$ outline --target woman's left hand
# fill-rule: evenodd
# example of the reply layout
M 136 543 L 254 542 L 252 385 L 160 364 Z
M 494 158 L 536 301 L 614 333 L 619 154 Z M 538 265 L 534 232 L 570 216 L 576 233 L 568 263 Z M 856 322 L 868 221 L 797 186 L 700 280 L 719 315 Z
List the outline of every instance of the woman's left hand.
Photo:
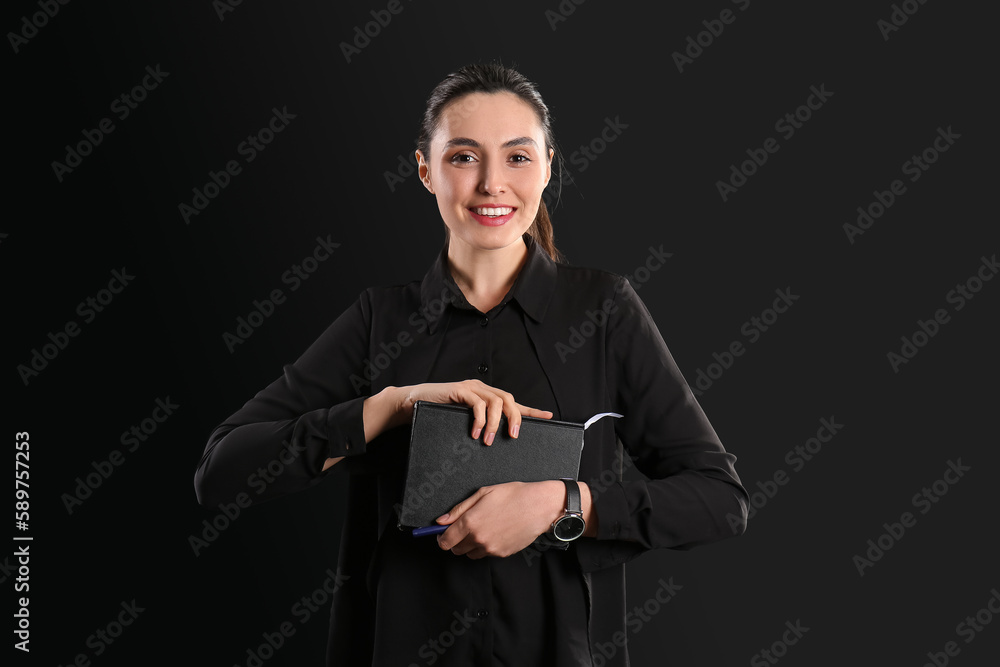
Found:
M 483 487 L 437 520 L 439 524 L 449 525 L 448 529 L 436 538 L 442 549 L 450 550 L 457 555 L 467 555 L 474 560 L 487 556 L 507 557 L 527 547 L 541 534 L 547 532 L 565 508 L 565 484 L 557 479 L 538 482 L 513 482 Z

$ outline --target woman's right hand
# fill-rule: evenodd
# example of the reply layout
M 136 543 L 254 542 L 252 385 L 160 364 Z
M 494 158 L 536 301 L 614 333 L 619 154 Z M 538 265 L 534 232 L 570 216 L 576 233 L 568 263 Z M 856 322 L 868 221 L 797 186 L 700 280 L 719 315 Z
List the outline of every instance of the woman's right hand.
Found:
M 410 422 L 415 401 L 422 400 L 431 402 L 464 404 L 472 408 L 474 417 L 471 436 L 476 439 L 485 431 L 484 445 L 492 445 L 502 414 L 507 417 L 509 436 L 517 439 L 522 416 L 526 416 L 550 419 L 554 414 L 550 411 L 529 407 L 516 402 L 511 393 L 486 384 L 477 379 L 469 379 L 460 382 L 438 383 L 425 383 L 409 386 L 391 388 L 396 391 L 396 416 L 402 424 Z
M 413 406 L 417 400 L 441 403 L 454 403 L 467 405 L 473 409 L 474 418 L 471 436 L 478 439 L 485 428 L 486 435 L 484 441 L 487 446 L 492 444 L 502 415 L 506 415 L 510 437 L 517 438 L 522 416 L 528 416 L 549 419 L 553 416 L 553 412 L 529 407 L 516 402 L 510 393 L 488 385 L 475 378 L 458 382 L 442 383 L 425 383 L 401 387 L 389 386 L 364 400 L 363 417 L 366 444 L 386 430 L 412 422 Z M 323 467 L 324 471 L 341 461 L 343 457 L 327 458 Z

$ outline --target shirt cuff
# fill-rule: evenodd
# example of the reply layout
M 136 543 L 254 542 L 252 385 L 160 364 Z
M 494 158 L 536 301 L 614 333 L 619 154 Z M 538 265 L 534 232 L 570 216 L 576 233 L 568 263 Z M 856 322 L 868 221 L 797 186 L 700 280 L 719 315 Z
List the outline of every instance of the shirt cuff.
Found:
M 326 419 L 328 436 L 327 458 L 332 458 L 361 455 L 366 452 L 366 442 L 363 415 L 364 402 L 368 397 L 362 396 L 336 405 L 328 410 Z
M 602 540 L 627 540 L 629 533 L 630 518 L 628 501 L 622 484 L 618 482 L 606 488 L 592 500 L 592 506 L 598 517 L 598 531 L 595 539 Z

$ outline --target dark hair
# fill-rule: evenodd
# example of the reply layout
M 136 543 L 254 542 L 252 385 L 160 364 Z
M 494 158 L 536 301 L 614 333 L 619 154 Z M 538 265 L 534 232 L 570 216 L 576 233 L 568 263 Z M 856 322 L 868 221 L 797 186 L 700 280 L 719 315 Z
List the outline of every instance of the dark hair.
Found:
M 416 146 L 428 160 L 430 153 L 429 146 L 431 138 L 438 126 L 442 112 L 448 104 L 466 95 L 477 92 L 488 93 L 511 92 L 532 107 L 539 119 L 546 142 L 546 158 L 550 149 L 554 151 L 554 164 L 553 174 L 558 188 L 556 202 L 561 191 L 563 158 L 553 136 L 549 111 L 534 83 L 515 70 L 498 63 L 467 65 L 450 74 L 434 88 L 428 99 Z M 564 262 L 564 257 L 555 246 L 552 224 L 545 202 L 540 200 L 536 217 L 527 231 L 555 262 Z

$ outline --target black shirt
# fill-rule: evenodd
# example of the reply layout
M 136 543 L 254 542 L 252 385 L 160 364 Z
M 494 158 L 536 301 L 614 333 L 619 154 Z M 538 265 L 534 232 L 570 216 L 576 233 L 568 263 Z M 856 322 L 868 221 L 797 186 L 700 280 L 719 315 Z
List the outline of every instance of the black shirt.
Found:
M 627 665 L 624 563 L 650 548 L 687 548 L 743 532 L 748 498 L 733 467 L 735 457 L 725 451 L 676 366 L 647 310 L 625 278 L 608 272 L 554 263 L 527 233 L 528 258 L 504 300 L 484 315 L 469 304 L 449 274 L 446 243 L 422 282 L 367 289 L 284 374 L 214 430 L 195 478 L 200 502 L 209 506 L 234 498 L 253 471 L 273 460 L 294 459 L 264 493 L 251 494 L 256 502 L 311 486 L 338 468 L 351 474 L 339 566 L 346 583 L 334 594 L 328 665 L 591 665 L 599 650 L 604 665 Z M 520 404 L 553 411 L 554 418 L 581 422 L 599 412 L 620 412 L 623 419 L 598 421 L 586 431 L 579 479 L 590 484 L 600 532 L 596 538 L 580 538 L 565 551 L 529 549 L 507 558 L 470 559 L 441 550 L 433 538 L 414 539 L 395 529 L 395 505 L 400 502 L 410 426 L 394 428 L 365 444 L 362 411 L 364 399 L 385 387 L 460 380 L 472 378 L 511 392 Z M 621 481 L 621 444 L 649 480 Z M 327 472 L 321 470 L 327 457 L 347 457 Z
M 403 568 L 384 568 L 378 586 L 402 592 L 416 600 L 436 598 L 435 606 L 420 613 L 413 606 L 395 604 L 391 613 L 395 630 L 392 645 L 377 644 L 375 653 L 376 663 L 404 665 L 434 659 L 436 664 L 479 665 L 502 667 L 555 667 L 590 664 L 587 642 L 585 586 L 582 571 L 574 555 L 557 549 L 531 553 L 533 557 L 487 558 L 476 561 L 441 551 L 434 539 L 391 539 L 397 559 L 409 561 Z M 441 324 L 446 352 L 436 357 L 426 382 L 447 382 L 474 378 L 512 393 L 518 403 L 556 412 L 558 407 L 525 327 L 523 306 L 534 269 L 529 260 L 500 304 L 484 314 L 469 303 L 447 269 L 445 245 L 430 277 L 435 289 L 444 286 L 452 302 Z M 443 632 L 455 620 L 449 610 L 470 610 L 478 621 L 456 638 L 453 647 L 436 649 L 427 642 Z M 388 570 L 408 572 L 404 577 L 389 575 Z M 422 618 L 418 623 L 412 619 L 415 613 Z

